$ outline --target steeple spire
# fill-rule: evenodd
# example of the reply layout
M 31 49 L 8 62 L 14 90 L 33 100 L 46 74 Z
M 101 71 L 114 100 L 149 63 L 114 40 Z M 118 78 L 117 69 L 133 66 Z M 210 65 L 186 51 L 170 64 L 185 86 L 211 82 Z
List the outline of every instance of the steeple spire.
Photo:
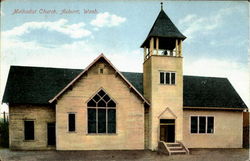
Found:
M 161 9 L 162 9 L 159 14 L 154 23 L 146 39 L 141 46 L 143 48 L 144 46 L 148 47 L 149 46 L 149 42 L 152 36 L 153 37 L 157 37 L 165 39 L 170 39 L 168 40 L 175 39 L 179 39 L 183 40 L 186 38 L 178 29 L 166 14 L 163 9 L 163 5 L 161 5 Z M 164 46 L 167 44 L 161 44 Z M 162 1 L 161 4 L 163 4 Z

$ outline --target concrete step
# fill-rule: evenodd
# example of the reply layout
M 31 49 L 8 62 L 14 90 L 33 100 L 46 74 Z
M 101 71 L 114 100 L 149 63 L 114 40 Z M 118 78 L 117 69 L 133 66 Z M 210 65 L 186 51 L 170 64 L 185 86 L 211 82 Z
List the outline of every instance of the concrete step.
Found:
M 174 147 L 179 146 L 177 147 L 182 146 L 178 143 L 167 143 L 165 144 L 169 147 Z
M 169 147 L 170 150 L 182 150 L 184 148 L 180 146 L 172 146 L 174 147 Z
M 184 150 L 174 150 L 172 151 L 173 150 L 170 151 L 171 155 L 178 154 L 186 154 L 186 151 Z
M 171 155 L 176 155 L 180 154 L 181 155 L 185 154 L 189 154 L 189 151 L 187 150 L 186 149 L 182 143 L 175 142 L 171 143 L 167 143 L 162 141 L 160 142 L 159 143 L 159 151 L 164 153 L 165 150 L 166 152 L 166 154 Z

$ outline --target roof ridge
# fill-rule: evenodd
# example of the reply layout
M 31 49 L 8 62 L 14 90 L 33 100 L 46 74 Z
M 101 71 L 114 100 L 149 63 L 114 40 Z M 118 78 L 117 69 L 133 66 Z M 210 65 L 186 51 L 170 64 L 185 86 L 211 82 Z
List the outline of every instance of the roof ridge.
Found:
M 25 66 L 21 65 L 10 65 L 10 67 L 14 67 L 29 68 L 35 68 L 50 69 L 57 69 L 72 70 L 85 70 L 83 69 L 79 68 L 75 68 L 59 67 L 48 67 L 44 66 L 46 67 L 40 66 L 27 66 L 23 65 Z M 211 76 L 194 75 L 183 75 L 183 77 L 194 77 L 199 78 L 197 77 L 206 78 L 213 78 L 224 79 L 228 79 L 227 77 Z M 119 71 L 122 73 L 132 73 L 143 74 L 143 72 L 139 72 L 125 71 Z
M 211 76 L 203 76 L 197 75 L 199 76 L 193 75 L 182 75 L 185 77 L 194 77 L 199 78 L 197 77 L 204 78 L 211 78 L 224 79 L 229 79 L 227 77 L 223 77 Z
M 10 65 L 10 68 L 13 67 L 28 68 L 36 68 L 51 69 L 64 69 L 68 70 L 66 69 L 71 70 L 85 70 L 83 69 L 77 68 L 73 68 L 59 67 L 53 67 L 39 66 L 30 66 L 16 65 Z
M 143 74 L 143 72 L 131 72 L 121 71 L 121 73 L 134 73 Z

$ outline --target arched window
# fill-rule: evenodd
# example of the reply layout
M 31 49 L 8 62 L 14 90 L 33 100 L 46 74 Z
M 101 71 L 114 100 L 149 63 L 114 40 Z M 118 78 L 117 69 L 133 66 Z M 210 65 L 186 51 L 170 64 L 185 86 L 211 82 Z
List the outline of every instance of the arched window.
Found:
M 88 108 L 88 133 L 116 133 L 116 108 L 115 110 L 116 104 L 105 91 L 101 89 L 101 90 L 89 100 L 87 104 Z

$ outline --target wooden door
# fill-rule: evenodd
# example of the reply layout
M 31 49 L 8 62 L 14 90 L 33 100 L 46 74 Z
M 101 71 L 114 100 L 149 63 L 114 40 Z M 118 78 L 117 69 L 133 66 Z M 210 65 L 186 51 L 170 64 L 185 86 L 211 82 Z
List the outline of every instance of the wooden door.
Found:
M 171 119 L 161 119 L 160 122 L 160 141 L 171 142 L 175 142 L 175 120 Z
M 47 144 L 52 146 L 56 144 L 56 140 L 55 129 L 55 123 L 48 123 L 47 126 Z

